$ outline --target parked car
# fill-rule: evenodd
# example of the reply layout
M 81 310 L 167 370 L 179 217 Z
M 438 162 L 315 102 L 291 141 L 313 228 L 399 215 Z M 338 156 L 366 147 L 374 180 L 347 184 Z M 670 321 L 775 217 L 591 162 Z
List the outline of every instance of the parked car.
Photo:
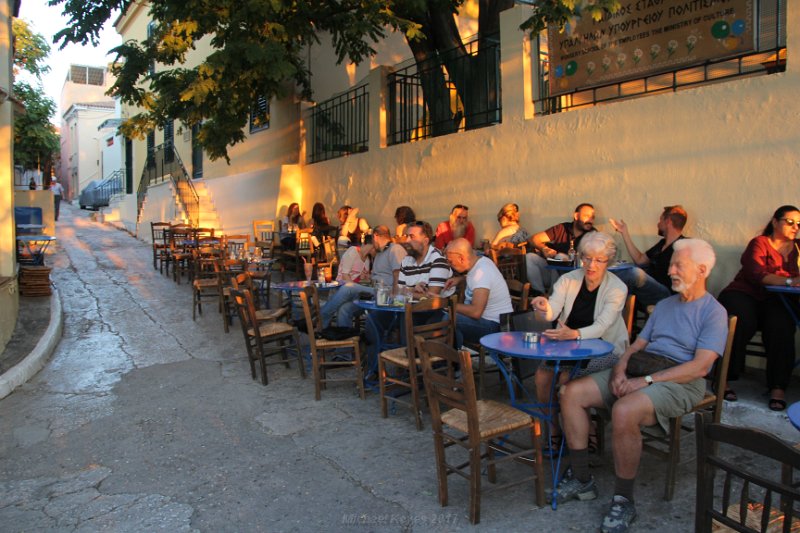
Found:
M 110 183 L 112 179 L 108 178 L 103 180 L 92 180 L 81 192 L 79 198 L 79 204 L 81 209 L 92 209 L 96 210 L 109 205 L 109 188 L 105 185 Z

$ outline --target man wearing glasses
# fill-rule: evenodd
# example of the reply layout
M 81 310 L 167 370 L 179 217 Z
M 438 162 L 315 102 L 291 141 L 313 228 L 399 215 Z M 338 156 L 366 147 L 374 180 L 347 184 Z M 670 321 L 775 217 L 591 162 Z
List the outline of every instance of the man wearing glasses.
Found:
M 621 234 L 627 250 L 637 268 L 624 269 L 616 272 L 617 276 L 627 285 L 629 293 L 636 295 L 637 303 L 643 306 L 653 305 L 670 295 L 671 282 L 668 274 L 668 270 L 673 251 L 673 244 L 679 239 L 685 238 L 682 234 L 688 215 L 681 205 L 665 206 L 657 224 L 658 235 L 663 238 L 645 252 L 641 252 L 634 244 L 624 220 L 608 219 L 617 232 Z
M 441 222 L 437 227 L 436 232 L 435 247 L 442 251 L 453 240 L 459 238 L 465 238 L 474 248 L 475 240 L 475 228 L 469 220 L 469 209 L 466 205 L 458 204 L 452 208 L 449 220 Z

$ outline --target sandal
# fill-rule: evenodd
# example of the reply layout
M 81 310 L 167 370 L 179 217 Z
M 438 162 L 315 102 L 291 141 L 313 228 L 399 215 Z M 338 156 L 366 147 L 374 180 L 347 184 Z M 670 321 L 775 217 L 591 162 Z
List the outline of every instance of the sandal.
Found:
M 786 401 L 781 399 L 771 398 L 768 404 L 770 410 L 775 411 L 781 411 L 785 410 L 786 406 Z
M 733 389 L 727 388 L 726 389 L 724 393 L 724 400 L 732 402 L 736 402 L 738 399 L 738 397 L 736 393 Z

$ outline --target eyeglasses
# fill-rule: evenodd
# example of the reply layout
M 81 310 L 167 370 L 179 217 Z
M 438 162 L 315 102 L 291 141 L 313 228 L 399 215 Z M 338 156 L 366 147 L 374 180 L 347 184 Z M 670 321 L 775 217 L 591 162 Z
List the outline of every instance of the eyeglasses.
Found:
M 469 209 L 469 207 L 465 205 L 459 204 L 456 205 L 452 207 L 451 212 L 457 209 L 463 209 L 468 211 Z
M 609 263 L 609 259 L 602 259 L 583 256 L 582 257 L 582 261 L 587 264 L 596 263 L 601 265 Z
M 784 221 L 787 225 L 795 227 L 800 227 L 800 220 L 796 220 L 789 218 L 781 218 L 778 220 L 780 220 Z

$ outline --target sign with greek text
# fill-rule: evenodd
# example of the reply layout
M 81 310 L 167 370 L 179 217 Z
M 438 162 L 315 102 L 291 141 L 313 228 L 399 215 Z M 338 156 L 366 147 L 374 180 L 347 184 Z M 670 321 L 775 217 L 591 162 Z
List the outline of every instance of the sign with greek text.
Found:
M 550 63 L 549 78 L 551 96 L 701 64 L 706 61 L 744 53 L 754 49 L 755 36 L 753 0 L 622 0 L 620 10 L 612 14 L 605 12 L 600 20 L 595 20 L 588 14 L 595 0 L 576 0 L 578 15 L 570 20 L 561 33 L 557 28 L 548 31 L 549 59 Z

